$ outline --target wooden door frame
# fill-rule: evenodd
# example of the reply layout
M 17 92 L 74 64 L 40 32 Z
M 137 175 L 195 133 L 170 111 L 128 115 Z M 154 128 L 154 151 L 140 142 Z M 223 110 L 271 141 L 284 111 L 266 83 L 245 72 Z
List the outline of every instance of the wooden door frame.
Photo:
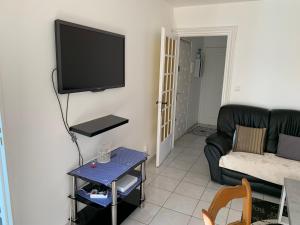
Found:
M 226 55 L 224 73 L 224 77 L 222 94 L 222 98 L 221 105 L 227 104 L 230 102 L 232 74 L 232 70 L 234 50 L 236 40 L 237 30 L 237 26 L 224 26 L 220 27 L 209 27 L 187 28 L 179 28 L 172 31 L 180 38 L 183 37 L 196 37 L 219 36 L 227 36 Z
M 232 68 L 233 64 L 234 52 L 238 27 L 236 26 L 218 26 L 216 27 L 206 27 L 184 28 L 178 28 L 173 30 L 173 32 L 178 38 L 178 39 L 186 37 L 196 37 L 219 36 L 226 36 L 227 38 L 226 52 L 224 72 L 224 77 L 223 82 L 222 93 L 221 106 L 230 103 L 231 99 L 232 75 Z M 175 94 L 177 90 L 178 69 L 177 69 L 175 75 L 176 76 L 175 81 Z M 179 43 L 177 51 L 176 68 L 178 68 L 179 57 Z M 175 123 L 174 123 L 173 130 L 173 147 L 174 145 L 174 139 Z M 175 122 L 176 110 L 173 115 L 174 115 L 174 122 Z M 174 107 L 176 108 L 176 99 L 175 97 Z

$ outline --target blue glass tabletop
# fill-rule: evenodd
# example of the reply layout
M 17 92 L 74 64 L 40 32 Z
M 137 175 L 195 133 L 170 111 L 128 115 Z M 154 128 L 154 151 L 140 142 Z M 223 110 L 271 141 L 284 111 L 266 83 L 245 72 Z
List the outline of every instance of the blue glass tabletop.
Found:
M 107 163 L 98 163 L 94 166 L 92 166 L 92 162 L 86 164 L 76 169 L 69 172 L 68 174 L 82 179 L 90 182 L 94 182 L 108 186 L 108 185 L 119 178 L 126 173 L 131 169 L 137 166 L 147 159 L 147 155 L 146 153 L 122 147 L 116 149 L 111 152 L 111 161 Z

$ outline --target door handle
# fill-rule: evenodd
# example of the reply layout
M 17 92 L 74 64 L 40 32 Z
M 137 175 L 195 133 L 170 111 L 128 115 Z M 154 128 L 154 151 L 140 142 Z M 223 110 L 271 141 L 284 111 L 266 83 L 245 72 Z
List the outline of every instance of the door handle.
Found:
M 159 103 L 163 105 L 167 105 L 169 103 L 167 102 L 161 102 L 157 100 L 156 103 L 156 104 L 160 104 Z

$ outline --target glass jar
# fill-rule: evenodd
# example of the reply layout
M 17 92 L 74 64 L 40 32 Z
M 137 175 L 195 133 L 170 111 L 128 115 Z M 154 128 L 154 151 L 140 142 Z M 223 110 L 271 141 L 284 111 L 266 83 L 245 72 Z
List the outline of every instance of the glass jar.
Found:
M 104 144 L 98 153 L 98 155 L 97 159 L 98 163 L 106 163 L 110 162 L 111 154 L 111 144 L 105 144 L 105 146 Z

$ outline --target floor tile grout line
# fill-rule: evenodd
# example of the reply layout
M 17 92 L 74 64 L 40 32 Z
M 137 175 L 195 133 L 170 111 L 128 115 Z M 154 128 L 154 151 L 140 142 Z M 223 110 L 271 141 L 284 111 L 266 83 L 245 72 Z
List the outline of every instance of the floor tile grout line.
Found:
M 168 208 L 163 206 L 159 206 L 160 208 L 153 218 L 152 218 L 150 223 L 148 224 L 152 224 L 151 223 L 154 219 L 159 213 L 163 208 L 174 212 L 182 214 L 187 216 L 194 217 L 193 214 L 191 215 L 181 212 L 177 211 L 173 209 Z M 153 203 L 152 203 L 152 204 L 156 205 Z M 195 218 L 197 218 L 196 216 Z M 140 222 L 139 220 L 138 222 Z
M 137 221 L 137 222 L 145 225 L 149 225 L 147 223 L 141 222 L 141 221 L 136 219 L 129 216 L 128 218 L 132 220 Z
M 173 191 L 165 189 L 164 188 L 155 186 L 151 184 L 149 184 L 150 186 L 164 191 L 168 191 L 168 192 L 172 193 Z M 173 190 L 175 190 L 180 182 L 175 186 L 175 189 Z
M 193 198 L 189 196 L 185 195 L 175 192 L 175 188 L 174 191 L 167 191 L 169 192 L 170 192 L 170 196 L 168 197 L 166 201 L 167 201 L 172 194 L 176 194 L 182 197 L 184 197 L 195 200 L 200 201 L 207 202 L 209 201 L 202 200 L 197 198 Z M 153 186 L 152 187 L 165 191 L 167 190 Z M 155 204 L 155 203 L 150 202 L 150 203 Z M 202 197 L 202 194 L 201 195 Z M 165 205 L 165 202 L 164 203 Z
M 164 165 L 161 171 L 153 173 L 154 178 L 146 185 L 149 186 L 162 190 L 170 192 L 170 194 L 168 197 L 161 206 L 154 203 L 147 201 L 150 203 L 159 207 L 159 209 L 157 213 L 153 216 L 150 222 L 150 224 L 151 224 L 153 220 L 163 208 L 179 213 L 189 216 L 189 220 L 188 223 L 192 220 L 194 212 L 202 198 L 205 192 L 209 187 L 208 186 L 210 182 L 208 178 L 206 183 L 204 184 L 206 185 L 201 184 L 201 185 L 197 184 L 184 180 L 190 172 L 190 174 L 197 174 L 197 172 L 193 172 L 193 168 L 195 164 L 199 162 L 200 159 L 201 161 L 203 156 L 202 151 L 199 156 L 198 154 L 194 154 L 192 155 L 197 155 L 195 160 L 192 163 L 191 167 L 187 170 L 185 170 L 171 166 L 172 163 L 176 160 L 180 160 L 188 163 L 191 161 L 183 159 L 182 158 L 181 160 L 180 155 L 186 154 L 186 156 L 190 152 L 183 150 L 179 152 L 168 163 Z M 173 193 L 183 197 L 189 198 L 197 201 L 195 208 L 192 213 L 192 215 L 190 215 L 165 207 L 166 202 L 169 200 Z M 175 179 L 178 181 L 177 185 L 176 185 L 172 191 L 166 190 L 166 189 L 154 186 L 153 183 L 159 176 L 167 177 L 174 180 L 175 178 L 162 174 L 163 172 L 166 168 L 178 169 L 184 172 L 184 176 L 180 179 Z M 203 192 L 201 194 L 200 199 L 184 195 L 181 194 L 176 192 L 176 190 L 181 183 L 185 182 L 194 185 L 200 186 L 203 188 Z M 174 146 L 176 147 L 180 147 L 184 149 L 194 149 L 193 147 L 187 146 L 181 146 Z M 206 177 L 210 177 L 206 174 L 200 173 L 201 176 Z M 210 188 L 213 189 L 215 188 Z M 197 218 L 199 217 L 194 217 Z
M 207 188 L 208 188 L 209 180 L 208 181 L 204 189 L 204 190 L 201 195 L 199 200 L 196 205 L 195 209 L 193 210 L 192 215 L 193 216 L 195 211 L 197 208 L 197 207 L 201 200 L 203 201 L 202 198 Z M 192 168 L 195 164 L 196 164 L 197 160 L 201 157 L 199 156 L 196 161 L 195 161 L 191 167 L 187 172 L 185 176 L 187 175 L 187 173 L 191 172 Z M 204 202 L 206 202 L 205 200 Z
M 166 203 L 170 198 L 172 195 L 173 194 L 174 194 L 176 189 L 178 186 L 183 180 L 187 173 L 186 171 L 184 175 L 182 178 L 171 193 L 168 197 L 167 199 L 162 206 L 163 207 L 164 207 Z
M 193 215 L 190 215 L 176 210 L 165 207 L 162 207 L 162 208 L 173 211 L 174 212 L 182 214 L 188 216 L 192 216 L 193 218 Z M 197 217 L 196 216 L 196 218 L 197 218 Z
M 183 181 L 184 182 L 198 186 L 203 187 L 205 190 L 206 188 L 207 183 L 205 186 L 203 185 L 198 184 L 190 182 L 191 181 L 185 181 L 187 180 Z M 208 180 L 208 182 L 209 182 L 209 181 Z
M 150 187 L 165 191 L 170 192 L 170 194 L 174 194 L 173 193 L 181 196 L 184 197 L 191 198 L 189 199 L 201 200 L 201 198 L 204 193 L 206 189 L 206 187 L 199 185 L 200 186 L 204 188 L 204 189 L 200 197 L 200 199 L 196 198 L 192 198 L 191 196 L 184 195 L 177 192 L 175 192 L 178 186 L 183 182 L 185 182 L 190 184 L 197 185 L 192 183 L 191 183 L 187 181 L 181 180 L 179 181 L 178 179 L 179 182 L 176 186 L 174 190 L 172 191 L 165 189 L 160 187 L 154 186 L 150 183 L 146 186 L 152 186 Z M 202 201 L 207 202 L 209 201 L 202 200 Z M 154 204 L 153 202 L 152 204 Z
M 155 217 L 158 215 L 162 208 L 162 206 L 159 206 L 160 208 L 155 215 L 154 215 L 149 223 L 150 224 L 151 224 Z
M 189 225 L 192 219 L 192 217 L 191 215 L 187 224 L 188 225 Z
M 200 198 L 197 203 L 192 213 L 192 217 L 194 214 L 195 210 L 196 210 L 198 205 L 201 200 L 203 195 L 205 192 L 206 188 L 208 184 L 208 181 L 207 183 L 200 197 Z M 189 171 L 187 172 L 191 172 L 192 168 L 196 163 L 197 162 L 193 163 L 193 164 Z
M 183 195 L 182 195 L 175 192 L 175 191 L 180 184 L 182 182 L 183 182 L 184 179 L 193 166 L 194 165 L 195 165 L 197 160 L 198 160 L 199 156 L 197 159 L 196 161 L 195 159 L 195 163 L 194 161 L 191 167 L 188 171 L 185 172 L 185 174 L 178 184 L 173 191 L 169 196 L 165 202 L 164 203 L 162 207 L 165 208 L 167 207 L 164 207 L 166 203 L 170 198 L 173 193 L 174 195 L 174 193 L 184 197 L 188 197 Z M 194 209 L 193 210 L 191 214 L 193 214 L 190 216 L 193 216 L 195 210 L 197 206 L 200 201 L 201 197 L 199 200 L 198 199 L 194 199 L 197 200 L 197 202 Z M 174 210 L 172 211 L 176 211 L 176 212 L 178 211 Z M 202 192 L 202 195 L 201 196 L 204 194 Z M 175 158 L 176 159 L 178 156 Z M 194 198 L 189 198 L 192 199 Z M 171 208 L 170 210 L 172 210 Z M 179 213 L 181 213 L 180 211 Z
M 156 216 L 158 215 L 162 208 L 160 205 L 160 208 L 157 213 L 153 216 L 149 224 L 151 224 Z
M 193 217 L 193 215 L 191 215 L 177 211 L 166 207 L 161 206 L 159 210 L 156 214 L 156 215 L 152 217 L 154 218 L 152 218 L 150 223 L 148 224 L 151 224 L 154 219 L 159 213 L 162 209 L 164 209 L 172 211 L 186 216 Z M 195 218 L 197 218 L 196 216 Z
M 225 222 L 226 220 L 225 225 L 229 222 L 227 222 L 229 218 L 229 215 L 230 209 L 229 207 L 226 218 Z
M 186 175 L 186 172 L 182 179 L 181 178 L 179 182 L 171 193 L 168 198 L 163 205 L 166 203 L 166 202 L 174 192 L 178 186 L 182 181 Z
M 201 157 L 200 156 L 198 157 L 197 158 L 193 163 L 189 170 L 185 173 L 185 175 L 182 179 L 178 185 L 182 182 L 188 173 L 189 172 L 191 172 L 192 167 L 196 164 L 197 160 Z M 207 183 L 205 188 L 203 192 L 200 197 L 200 199 L 198 200 L 194 210 L 193 209 L 192 215 L 193 215 L 195 210 L 201 199 L 205 191 L 208 184 L 209 183 Z M 173 190 L 175 191 L 177 187 Z M 168 199 L 169 199 L 171 195 L 170 195 Z M 163 206 L 164 206 L 166 202 L 165 202 Z M 176 159 L 178 156 L 175 158 Z
M 150 183 L 154 181 L 158 176 L 162 176 L 170 178 L 172 177 L 170 177 L 162 174 L 164 169 L 168 168 L 172 168 L 180 170 L 185 172 L 183 178 L 179 180 L 178 178 L 178 183 L 172 191 L 171 191 L 161 188 L 163 190 L 169 191 L 170 195 L 167 199 L 163 204 L 163 206 L 157 206 L 160 208 L 159 211 L 163 208 L 165 208 L 172 211 L 187 215 L 184 213 L 174 210 L 165 207 L 166 202 L 168 201 L 171 195 L 175 193 L 181 196 L 197 200 L 197 204 L 196 207 L 198 205 L 200 201 L 208 202 L 210 202 L 202 199 L 202 198 L 204 194 L 207 189 L 217 190 L 220 188 L 212 188 L 209 186 L 212 181 L 208 180 L 205 185 L 201 185 L 197 184 L 184 180 L 190 172 L 191 173 L 197 174 L 197 172 L 193 172 L 193 166 L 196 165 L 197 161 L 201 159 L 201 161 L 203 156 L 202 154 L 197 156 L 196 160 L 193 162 L 191 167 L 187 170 L 182 170 L 182 169 L 171 166 L 171 165 L 175 160 L 179 160 L 183 161 L 188 162 L 188 160 L 181 159 L 180 156 L 181 155 L 185 154 L 189 154 L 189 152 L 184 150 L 179 152 L 174 157 L 167 165 L 166 163 L 165 167 L 160 172 L 155 174 L 155 178 Z M 183 195 L 179 193 L 176 192 L 176 190 L 181 183 L 185 182 L 203 187 L 205 189 L 204 190 L 201 195 L 200 199 L 196 199 L 189 196 Z M 229 207 L 226 207 L 228 210 L 226 221 L 228 221 L 229 217 L 230 210 L 239 211 L 241 211 L 233 208 L 231 204 Z M 195 208 L 192 215 L 187 216 L 190 216 L 189 221 L 190 222 L 196 208 Z M 262 195 L 257 198 L 264 199 L 266 197 Z M 207 174 L 200 173 L 202 176 L 207 177 Z M 191 148 L 189 147 L 183 146 L 185 147 L 181 147 L 184 149 Z M 157 204 L 151 203 L 155 205 Z M 199 217 L 194 217 L 197 218 Z

